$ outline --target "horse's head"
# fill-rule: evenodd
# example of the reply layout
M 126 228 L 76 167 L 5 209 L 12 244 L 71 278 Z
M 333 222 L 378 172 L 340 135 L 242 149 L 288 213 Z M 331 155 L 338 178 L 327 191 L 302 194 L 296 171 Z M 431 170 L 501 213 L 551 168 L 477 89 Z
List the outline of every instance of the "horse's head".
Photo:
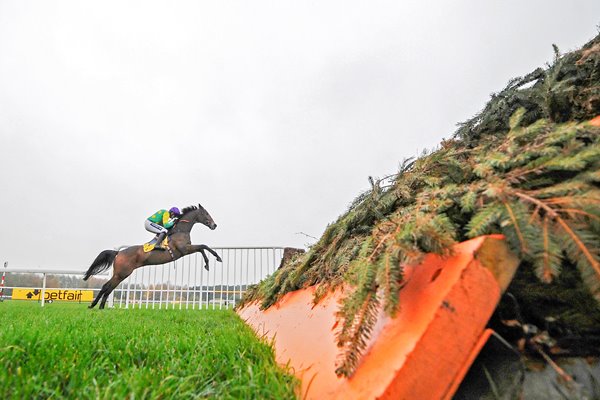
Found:
M 217 225 L 212 218 L 208 212 L 199 204 L 198 206 L 199 206 L 198 212 L 196 217 L 196 221 L 203 224 L 212 230 L 216 229 Z
M 199 204 L 198 203 L 198 208 L 194 214 L 194 222 L 197 222 L 208 227 L 212 230 L 214 230 L 217 226 L 208 212 Z
M 196 206 L 192 206 L 186 207 L 182 210 L 182 214 L 180 218 L 180 222 L 188 222 L 193 224 L 200 223 L 206 226 L 212 230 L 214 230 L 217 226 L 208 212 L 199 204 Z M 191 229 L 191 225 L 187 230 L 189 231 Z

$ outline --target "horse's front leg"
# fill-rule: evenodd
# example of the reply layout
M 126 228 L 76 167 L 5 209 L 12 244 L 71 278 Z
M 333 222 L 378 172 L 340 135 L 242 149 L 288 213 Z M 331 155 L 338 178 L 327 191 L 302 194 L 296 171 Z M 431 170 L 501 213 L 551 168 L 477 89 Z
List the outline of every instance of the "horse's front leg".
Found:
M 222 260 L 220 256 L 212 249 L 206 245 L 189 245 L 186 250 L 187 250 L 186 253 L 189 254 L 197 252 L 201 253 L 205 262 L 205 266 L 204 267 L 208 272 L 209 268 L 209 261 L 207 256 L 205 252 L 205 250 L 210 252 L 216 259 L 218 262 L 222 262 Z

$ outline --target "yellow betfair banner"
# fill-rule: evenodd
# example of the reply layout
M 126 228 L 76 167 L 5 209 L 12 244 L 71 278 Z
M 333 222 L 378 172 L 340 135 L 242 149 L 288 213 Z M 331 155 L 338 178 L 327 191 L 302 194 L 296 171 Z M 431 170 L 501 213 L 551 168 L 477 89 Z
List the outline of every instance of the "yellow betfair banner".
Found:
M 46 289 L 44 295 L 45 301 L 73 301 L 77 302 L 84 301 L 93 301 L 93 290 L 81 290 L 59 289 Z M 42 293 L 41 289 L 22 289 L 14 288 L 12 294 L 12 299 L 19 300 L 40 300 L 41 294 Z

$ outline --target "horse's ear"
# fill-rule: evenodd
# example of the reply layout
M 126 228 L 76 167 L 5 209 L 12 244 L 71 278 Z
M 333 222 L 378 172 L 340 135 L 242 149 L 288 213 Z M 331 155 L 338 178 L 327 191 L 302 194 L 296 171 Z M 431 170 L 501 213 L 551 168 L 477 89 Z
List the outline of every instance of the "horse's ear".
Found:
M 203 209 L 203 208 L 200 203 L 198 205 L 199 209 Z

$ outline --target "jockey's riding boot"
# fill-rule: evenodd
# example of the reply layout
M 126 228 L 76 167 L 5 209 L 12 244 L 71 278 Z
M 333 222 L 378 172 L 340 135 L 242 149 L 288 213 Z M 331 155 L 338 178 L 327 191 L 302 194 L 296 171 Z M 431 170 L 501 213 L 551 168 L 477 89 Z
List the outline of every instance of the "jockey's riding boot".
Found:
M 162 233 L 158 235 L 156 244 L 155 245 L 154 249 L 157 250 L 163 251 L 166 249 L 161 246 L 161 245 L 166 235 L 166 233 Z

